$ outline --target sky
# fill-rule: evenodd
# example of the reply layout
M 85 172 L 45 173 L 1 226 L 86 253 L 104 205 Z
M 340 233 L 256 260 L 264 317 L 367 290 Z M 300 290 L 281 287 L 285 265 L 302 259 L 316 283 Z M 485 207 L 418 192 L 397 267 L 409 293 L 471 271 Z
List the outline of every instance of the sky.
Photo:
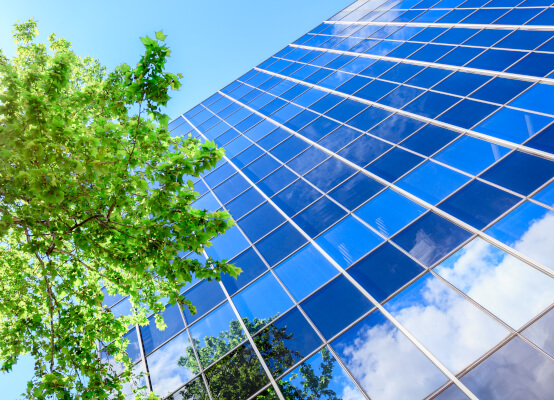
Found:
M 173 92 L 165 112 L 173 119 L 185 112 L 269 57 L 354 1 L 352 0 L 281 0 L 277 1 L 259 0 L 215 0 L 207 1 L 193 0 L 123 1 L 119 0 L 75 1 L 49 0 L 18 0 L 3 6 L 0 15 L 0 47 L 8 57 L 14 56 L 16 48 L 11 33 L 13 25 L 18 20 L 22 22 L 32 17 L 38 21 L 39 41 L 45 42 L 52 32 L 71 41 L 76 55 L 94 57 L 110 69 L 124 62 L 134 66 L 139 59 L 143 48 L 139 38 L 161 30 L 167 35 L 166 42 L 172 52 L 167 68 L 168 72 L 184 74 L 180 92 Z M 25 358 L 18 363 L 11 374 L 0 374 L 1 397 L 5 400 L 15 400 L 24 389 L 32 371 L 32 360 Z

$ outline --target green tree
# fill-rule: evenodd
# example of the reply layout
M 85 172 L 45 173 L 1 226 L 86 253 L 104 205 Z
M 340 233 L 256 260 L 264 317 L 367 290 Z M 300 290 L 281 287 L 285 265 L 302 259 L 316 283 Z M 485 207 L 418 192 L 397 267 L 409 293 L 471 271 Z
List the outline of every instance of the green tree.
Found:
M 227 354 L 225 358 L 208 369 L 206 373 L 214 399 L 237 400 L 246 399 L 269 382 L 254 352 L 249 344 L 243 345 L 228 354 L 227 353 L 243 341 L 245 336 L 238 321 L 232 320 L 228 330 L 220 332 L 217 336 L 210 336 L 203 338 L 203 344 L 197 339 L 192 339 L 202 366 L 206 367 Z M 322 358 L 319 368 L 321 373 L 316 372 L 308 363 L 300 366 L 298 373 L 290 375 L 286 381 L 283 377 L 277 382 L 286 400 L 341 400 L 329 386 L 333 378 L 334 362 L 333 357 L 327 348 L 323 348 L 320 353 Z M 293 334 L 284 327 L 280 328 L 272 324 L 253 337 L 257 347 L 273 374 L 277 376 L 283 373 L 305 355 L 289 348 L 286 343 L 295 340 Z M 201 380 L 197 379 L 187 385 L 173 396 L 173 400 L 205 400 L 209 399 Z M 184 355 L 178 359 L 177 364 L 190 370 L 195 374 L 200 372 L 193 350 L 189 347 Z M 250 332 L 255 332 L 263 328 L 271 319 L 249 321 L 246 317 L 243 321 Z M 278 400 L 272 388 L 256 397 L 256 400 Z
M 36 42 L 37 23 L 30 20 L 15 26 L 14 37 L 18 45 L 16 57 L 9 59 L 0 51 L 0 335 L 1 371 L 10 371 L 20 355 L 28 353 L 36 360 L 34 376 L 27 386 L 26 398 L 39 399 L 122 399 L 122 384 L 131 379 L 131 365 L 123 350 L 127 343 L 121 338 L 130 324 L 147 324 L 146 311 L 160 312 L 164 306 L 162 298 L 187 306 L 193 311 L 195 307 L 180 295 L 181 289 L 192 277 L 218 279 L 221 273 L 237 274 L 240 270 L 222 261 L 207 260 L 205 264 L 178 256 L 190 251 L 197 252 L 210 245 L 209 239 L 225 231 L 233 223 L 228 213 L 193 209 L 191 205 L 197 195 L 188 176 L 197 176 L 217 163 L 224 153 L 211 142 L 202 143 L 192 138 L 172 137 L 168 130 L 168 117 L 160 110 L 169 101 L 168 89 L 180 89 L 179 76 L 163 71 L 170 52 L 161 31 L 154 38 L 141 38 L 145 51 L 135 68 L 124 63 L 111 72 L 89 57 L 81 58 L 72 52 L 71 43 L 52 34 L 47 45 Z M 102 306 L 104 285 L 110 294 L 130 295 L 133 315 L 116 317 L 109 308 Z M 121 377 L 98 359 L 98 342 L 109 343 L 104 351 L 127 366 Z M 163 328 L 161 317 L 155 322 Z

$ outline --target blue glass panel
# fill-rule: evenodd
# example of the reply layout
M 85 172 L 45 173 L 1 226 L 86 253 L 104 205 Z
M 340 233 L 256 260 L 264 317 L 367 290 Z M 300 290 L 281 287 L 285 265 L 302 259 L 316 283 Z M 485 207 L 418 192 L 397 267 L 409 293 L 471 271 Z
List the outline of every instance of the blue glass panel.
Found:
M 263 320 L 268 323 L 293 305 L 292 301 L 271 273 L 268 273 L 242 291 L 234 295 L 232 299 L 243 320 L 245 318 L 252 322 L 256 319 Z M 250 329 L 252 327 L 246 326 Z
M 290 223 L 286 223 L 256 244 L 256 247 L 271 267 L 276 264 L 306 243 L 307 241 Z
M 460 44 L 478 32 L 478 29 L 456 28 L 452 28 L 447 31 L 438 37 L 432 41 L 438 43 L 451 44 Z
M 297 175 L 292 172 L 287 168 L 283 166 L 276 170 L 275 172 L 268 176 L 258 183 L 258 187 L 269 197 L 273 195 L 297 179 Z
M 364 131 L 370 129 L 391 114 L 391 113 L 380 108 L 374 107 L 369 107 L 347 123 L 354 127 Z
M 554 184 L 552 183 L 551 183 L 535 195 L 532 198 L 536 200 L 548 205 L 552 207 L 554 207 Z
M 291 134 L 282 128 L 278 128 L 273 131 L 258 141 L 258 145 L 265 149 L 270 149 L 283 141 L 287 138 L 291 136 Z
M 356 319 L 372 308 L 371 304 L 344 276 L 340 276 L 330 283 L 302 302 L 301 306 L 305 311 L 325 338 L 330 338 Z
M 389 243 L 385 243 L 377 249 L 365 257 L 349 269 L 348 273 L 370 293 L 377 301 L 381 302 L 405 284 L 425 270 L 414 261 L 405 255 Z
M 446 377 L 396 328 L 378 310 L 369 315 L 335 340 L 331 344 L 350 371 L 372 399 L 419 399 L 424 398 L 447 381 Z
M 386 237 L 390 237 L 425 212 L 426 209 L 390 189 L 387 189 L 355 212 L 361 218 Z
M 426 92 L 406 106 L 404 108 L 405 111 L 411 112 L 429 118 L 434 118 L 459 101 L 459 98 L 439 93 L 431 92 Z
M 551 356 L 554 356 L 554 309 L 552 309 L 548 312 L 537 321 L 523 331 L 523 335 Z
M 278 207 L 288 215 L 292 216 L 303 209 L 321 196 L 321 193 L 315 189 L 306 182 L 302 180 L 298 180 L 278 194 L 272 199 Z
M 452 196 L 439 205 L 439 208 L 478 229 L 481 229 L 497 218 L 521 200 L 520 198 L 482 182 L 474 180 Z
M 379 103 L 392 107 L 397 108 L 402 108 L 406 104 L 423 93 L 423 90 L 411 87 L 405 86 L 400 86 L 391 92 L 383 98 L 379 100 Z
M 300 174 L 303 174 L 315 166 L 320 163 L 328 157 L 328 155 L 322 151 L 314 147 L 311 147 L 302 153 L 298 156 L 287 163 L 293 170 Z
M 483 355 L 508 335 L 509 331 L 465 299 L 442 281 L 430 274 L 426 274 L 385 304 L 385 308 L 450 370 L 456 372 L 463 370 L 466 366 Z M 447 340 L 437 340 L 437 331 Z
M 528 195 L 542 185 L 554 177 L 554 163 L 545 159 L 516 151 L 509 155 L 482 175 L 483 178 L 521 194 Z
M 532 83 L 519 80 L 515 80 L 497 77 L 488 83 L 471 95 L 471 97 L 482 100 L 493 102 L 500 104 L 504 104 L 529 87 Z
M 334 131 L 324 138 L 319 141 L 319 144 L 328 149 L 335 152 L 342 148 L 349 143 L 364 134 L 345 125 L 343 125 Z
M 353 174 L 356 171 L 351 167 L 335 158 L 330 158 L 317 167 L 306 175 L 305 178 L 319 188 L 325 192 L 330 190 Z
M 470 128 L 493 112 L 499 108 L 497 106 L 467 99 L 465 99 L 437 118 L 438 120 L 467 129 Z
M 378 80 L 374 80 L 374 81 L 357 92 L 356 91 L 355 96 L 371 101 L 376 101 L 397 87 L 398 85 L 391 83 Z
M 302 106 L 307 107 L 324 97 L 326 93 L 320 90 L 314 89 L 309 89 L 308 91 L 304 93 L 294 100 L 295 103 Z
M 429 27 L 427 28 L 417 35 L 411 38 L 410 40 L 415 41 L 424 42 L 428 42 L 434 39 L 438 36 L 443 33 L 448 29 L 446 28 L 433 27 Z
M 510 213 L 486 231 L 489 234 L 500 241 L 545 265 L 550 268 L 554 268 L 554 260 L 552 256 L 552 251 L 553 245 L 551 232 L 554 225 L 554 213 L 549 210 L 531 202 L 526 202 Z
M 260 108 L 259 112 L 265 115 L 269 115 L 273 113 L 283 107 L 287 102 L 278 98 L 276 98 L 270 102 L 265 105 L 264 107 Z
M 400 188 L 404 189 L 431 204 L 436 204 L 450 194 L 469 180 L 471 178 L 432 162 L 428 161 L 400 180 L 397 184 Z
M 417 65 L 400 63 L 382 75 L 381 78 L 385 80 L 389 80 L 397 82 L 402 83 L 409 79 L 414 75 L 424 69 L 424 67 Z
M 293 104 L 289 103 L 271 115 L 271 119 L 272 119 L 278 123 L 283 123 L 299 113 L 303 110 L 303 109 Z
M 434 213 L 429 212 L 395 236 L 393 240 L 414 257 L 425 265 L 430 266 L 452 251 L 458 246 L 471 237 L 470 233 Z
M 204 177 L 204 179 L 209 186 L 213 187 L 217 185 L 229 177 L 237 171 L 228 163 L 223 164 L 223 165 Z
M 444 128 L 433 125 L 427 125 L 406 140 L 402 142 L 402 146 L 426 156 L 430 156 L 437 151 L 456 138 L 459 134 Z
M 269 203 L 265 203 L 246 216 L 241 219 L 238 223 L 248 238 L 253 242 L 255 242 L 285 221 L 282 215 Z
M 314 246 L 310 244 L 293 255 L 275 268 L 275 272 L 279 278 L 297 301 L 301 300 L 328 281 L 339 273 L 336 269 Z
M 324 97 L 312 105 L 311 104 L 310 109 L 320 113 L 324 113 L 336 105 L 344 99 L 344 98 L 337 95 L 331 94 L 329 94 Z
M 236 174 L 212 190 L 219 199 L 222 203 L 226 203 L 233 198 L 251 186 L 247 182 L 240 174 Z
M 240 231 L 236 227 L 232 227 L 225 232 L 225 234 L 218 236 L 211 240 L 213 246 L 206 248 L 207 255 L 216 260 L 230 259 L 248 247 L 248 243 Z
M 390 182 L 393 182 L 424 160 L 422 157 L 396 147 L 366 167 L 367 170 Z
M 540 53 L 531 53 L 516 64 L 509 68 L 507 72 L 511 73 L 541 77 L 544 77 L 550 74 L 550 73 L 554 68 L 554 54 Z
M 536 31 L 520 30 L 516 30 L 509 35 L 498 43 L 493 46 L 495 47 L 513 49 L 530 50 L 534 49 L 544 42 L 552 37 L 552 33 L 547 31 Z
M 478 48 L 472 48 L 463 46 L 459 46 L 454 49 L 450 52 L 436 61 L 436 63 L 455 66 L 463 66 L 469 61 L 476 57 L 484 51 L 484 49 Z
M 250 248 L 232 261 L 232 264 L 241 269 L 242 271 L 236 279 L 227 274 L 221 274 L 221 280 L 229 294 L 232 295 L 261 274 L 267 271 L 267 268 L 254 249 Z
M 198 192 L 199 196 L 200 196 L 207 192 L 208 190 L 208 188 L 205 183 L 201 180 L 200 180 L 194 183 L 194 191 Z M 197 179 L 196 177 L 195 179 Z
M 408 84 L 425 88 L 429 88 L 434 85 L 441 80 L 452 73 L 452 71 L 438 68 L 428 67 L 416 75 L 406 83 Z
M 363 57 L 360 57 L 356 58 L 351 62 L 339 69 L 346 72 L 357 73 L 358 73 L 366 68 L 370 65 L 375 62 L 375 60 Z M 349 50 L 353 52 L 353 49 Z
M 393 67 L 397 63 L 389 61 L 379 60 L 378 60 L 370 66 L 361 72 L 360 71 L 360 75 L 366 76 L 370 77 L 375 78 L 379 76 L 384 72 L 388 70 Z
M 539 131 L 551 122 L 552 118 L 517 110 L 506 108 L 502 109 L 477 126 L 475 130 L 482 133 L 510 141 L 519 144 Z
M 339 121 L 345 122 L 360 112 L 364 109 L 368 107 L 367 105 L 350 99 L 347 99 L 326 113 L 324 114 L 329 117 Z
M 525 143 L 525 145 L 534 148 L 554 154 L 554 125 L 551 125 L 545 129 L 534 137 Z
M 237 321 L 236 316 L 228 302 L 226 302 L 189 328 L 196 349 L 202 355 L 199 359 L 203 367 L 207 367 L 214 362 L 238 343 L 246 339 L 243 331 Z M 230 329 L 232 325 L 235 329 Z
M 527 91 L 510 103 L 512 106 L 539 112 L 550 114 L 554 114 L 554 104 L 551 100 L 554 95 L 554 86 L 543 84 L 537 84 Z
M 243 136 L 239 136 L 234 140 L 226 145 L 225 148 L 226 156 L 230 158 L 231 158 L 240 153 L 247 148 L 252 144 L 250 140 L 247 139 Z
M 364 255 L 381 243 L 384 240 L 352 216 L 349 216 L 319 237 L 316 241 L 323 249 L 327 253 L 340 265 L 345 268 L 351 265 Z
M 149 325 L 141 326 L 140 330 L 143 342 L 145 354 L 148 354 L 167 340 L 183 329 L 186 328 L 178 306 L 170 306 L 172 305 L 166 307 L 165 311 L 162 314 L 164 321 L 167 326 L 164 330 L 159 330 L 156 326 L 153 316 L 149 318 Z
M 186 292 L 184 294 L 185 298 L 193 303 L 196 309 L 196 313 L 193 316 L 188 308 L 184 306 L 183 311 L 186 321 L 190 324 L 205 314 L 219 303 L 225 299 L 225 296 L 218 282 L 214 281 L 212 282 L 206 281 L 202 281 Z
M 433 157 L 437 160 L 445 163 L 463 171 L 476 175 L 508 153 L 510 149 L 501 146 L 468 136 L 464 136 Z
M 424 122 L 398 114 L 395 114 L 388 118 L 369 132 L 371 134 L 392 142 L 397 143 L 399 142 L 423 126 Z
M 368 199 L 381 190 L 384 186 L 378 182 L 361 173 L 358 173 L 351 178 L 329 193 L 329 196 L 336 200 L 348 209 L 353 210 Z
M 352 94 L 370 82 L 371 82 L 371 79 L 360 76 L 356 76 L 352 77 L 353 76 L 344 72 L 337 72 L 337 77 L 336 81 L 340 79 L 340 85 L 335 86 L 336 90 L 342 93 Z M 349 79 L 347 82 L 343 83 L 345 79 Z M 324 85 L 324 87 L 331 87 L 328 85 Z
M 266 362 L 271 372 L 275 377 L 281 375 L 284 371 L 309 354 L 322 342 L 298 309 L 294 308 L 263 331 L 253 338 L 262 356 Z M 281 351 L 275 352 L 276 347 L 281 349 Z
M 280 166 L 279 162 L 277 161 L 267 154 L 266 154 L 256 160 L 243 169 L 243 173 L 254 182 L 256 182 L 260 180 L 276 169 Z
M 247 149 L 233 158 L 231 161 L 238 167 L 241 168 L 248 164 L 263 154 L 263 150 L 256 146 L 252 146 Z
M 434 62 L 441 57 L 453 49 L 455 47 L 447 45 L 442 45 L 428 44 L 423 47 L 415 53 L 407 58 L 420 61 L 430 62 Z
M 536 15 L 542 11 L 541 9 L 513 9 L 503 16 L 497 20 L 492 23 L 496 24 L 517 25 L 522 25 L 524 24 Z
M 392 51 L 387 55 L 388 57 L 405 58 L 419 50 L 420 48 L 424 46 L 424 44 L 420 43 L 418 43 L 406 42 Z
M 502 71 L 504 70 L 522 57 L 525 53 L 518 52 L 505 50 L 489 49 L 481 55 L 476 59 L 470 62 L 467 66 L 471 68 L 475 68 L 496 71 Z
M 324 117 L 320 117 L 299 131 L 299 134 L 312 140 L 317 141 L 338 127 L 339 123 L 336 122 Z
M 302 230 L 312 237 L 314 237 L 318 235 L 345 215 L 347 214 L 343 209 L 327 198 L 321 198 L 298 215 L 293 219 L 299 226 Z
M 500 17 L 508 11 L 504 9 L 479 9 L 461 22 L 467 24 L 489 24 Z
M 434 90 L 441 91 L 462 96 L 466 96 L 489 80 L 491 80 L 489 76 L 475 74 L 463 72 L 456 72 L 449 76 L 433 88 Z
M 391 145 L 380 140 L 367 135 L 363 135 L 350 145 L 338 153 L 341 156 L 361 167 L 365 166 L 386 151 L 391 148 Z

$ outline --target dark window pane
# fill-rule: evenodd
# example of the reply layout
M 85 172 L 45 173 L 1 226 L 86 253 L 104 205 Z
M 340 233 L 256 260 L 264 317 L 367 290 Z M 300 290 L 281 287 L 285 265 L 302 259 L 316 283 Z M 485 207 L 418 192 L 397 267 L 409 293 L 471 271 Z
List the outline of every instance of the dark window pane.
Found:
M 392 183 L 425 159 L 419 156 L 396 147 L 366 167 L 367 170 Z
M 234 278 L 227 274 L 221 274 L 221 280 L 229 294 L 232 295 L 261 274 L 267 271 L 267 268 L 254 249 L 251 248 L 246 251 L 230 262 L 234 265 L 242 270 L 238 277 Z
M 348 122 L 348 124 L 352 126 L 361 130 L 368 130 L 383 120 L 392 113 L 376 107 L 370 107 L 364 111 Z
M 348 209 L 353 210 L 368 199 L 385 187 L 380 183 L 367 176 L 362 173 L 357 173 L 357 174 L 329 193 L 329 195 Z
M 470 233 L 439 216 L 431 212 L 429 212 L 418 220 L 395 236 L 393 240 L 413 256 L 425 265 L 430 266 L 456 248 L 471 236 Z
M 428 125 L 401 143 L 403 146 L 426 156 L 430 156 L 437 151 L 456 138 L 459 134 L 453 131 L 434 125 Z
M 255 242 L 285 221 L 282 215 L 270 204 L 266 202 L 255 210 L 237 222 L 242 229 L 247 237 L 253 242 Z
M 312 140 L 317 141 L 338 127 L 340 124 L 325 117 L 321 117 L 316 120 L 305 127 L 299 131 L 299 134 Z
M 322 194 L 303 180 L 298 180 L 278 194 L 272 199 L 279 208 L 291 217 L 303 209 L 321 196 Z
M 393 146 L 385 142 L 367 135 L 363 135 L 354 142 L 342 150 L 338 154 L 341 156 L 361 167 L 364 167 Z
M 183 307 L 183 312 L 187 321 L 189 324 L 196 320 L 226 298 L 218 282 L 214 281 L 215 282 L 202 281 L 184 294 L 185 298 L 191 301 L 196 308 L 196 314 L 192 315 L 187 307 Z
M 292 182 L 297 178 L 297 175 L 292 172 L 286 167 L 281 167 L 258 183 L 258 187 L 269 197 L 273 195 Z
M 355 172 L 353 168 L 334 158 L 331 158 L 326 161 L 307 174 L 305 175 L 306 179 L 325 192 L 329 191 L 339 183 L 343 181 Z
M 286 164 L 299 174 L 303 174 L 311 169 L 320 163 L 324 160 L 329 157 L 326 153 L 314 147 L 312 147 L 302 153 L 298 156 Z
M 366 298 L 343 276 L 339 277 L 302 302 L 301 305 L 308 315 L 325 338 L 330 338 L 356 319 L 372 308 L 370 301 Z
M 343 209 L 327 198 L 322 198 L 298 215 L 293 219 L 299 226 L 305 232 L 312 237 L 316 236 L 326 229 L 345 215 L 347 214 Z
M 227 203 L 230 200 L 251 186 L 247 182 L 240 174 L 236 174 L 230 178 L 220 185 L 213 189 L 215 194 L 223 204 Z
M 226 205 L 226 207 L 229 211 L 234 219 L 238 219 L 247 213 L 255 207 L 263 202 L 264 198 L 260 195 L 256 189 L 251 188 Z
M 289 223 L 287 223 L 283 226 L 282 226 L 256 244 L 256 247 L 271 267 L 273 266 L 306 243 L 308 241 Z

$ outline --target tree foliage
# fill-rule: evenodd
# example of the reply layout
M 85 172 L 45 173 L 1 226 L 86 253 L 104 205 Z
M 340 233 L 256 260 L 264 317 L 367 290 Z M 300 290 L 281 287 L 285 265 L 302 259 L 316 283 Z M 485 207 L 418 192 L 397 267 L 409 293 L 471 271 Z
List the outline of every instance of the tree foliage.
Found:
M 207 370 L 206 374 L 214 399 L 239 400 L 246 399 L 269 382 L 250 344 L 245 344 L 230 352 L 234 348 L 246 339 L 238 320 L 232 320 L 228 330 L 220 332 L 217 336 L 208 336 L 203 339 L 203 345 L 198 338 L 193 340 L 201 364 L 205 368 L 225 355 L 225 357 Z M 341 400 L 329 386 L 333 378 L 334 358 L 326 347 L 320 351 L 322 361 L 319 366 L 320 373 L 307 363 L 302 364 L 297 372 L 277 381 L 282 393 L 287 400 Z M 303 357 L 299 352 L 288 347 L 287 343 L 295 340 L 293 333 L 287 331 L 287 327 L 280 327 L 272 324 L 259 332 L 254 338 L 255 344 L 274 375 L 279 376 Z M 196 379 L 172 396 L 172 400 L 210 400 L 200 379 Z M 185 354 L 178 359 L 177 365 L 188 369 L 196 375 L 200 371 L 192 348 L 188 347 Z M 264 327 L 271 319 L 257 319 L 250 321 L 244 317 L 243 321 L 250 332 L 256 332 Z M 271 388 L 256 397 L 256 400 L 274 400 L 279 399 Z
M 160 31 L 154 38 L 141 38 L 146 51 L 134 68 L 124 63 L 111 72 L 89 57 L 81 58 L 72 52 L 71 43 L 52 34 L 47 45 L 36 42 L 37 22 L 31 20 L 15 25 L 14 38 L 18 45 L 16 58 L 9 59 L 0 52 L 0 334 L 1 371 L 10 371 L 20 355 L 28 353 L 36 360 L 34 376 L 28 385 L 26 398 L 39 399 L 122 399 L 121 386 L 131 378 L 130 363 L 123 350 L 127 344 L 121 339 L 130 324 L 147 324 L 146 312 L 160 312 L 164 306 L 162 299 L 195 308 L 180 295 L 181 289 L 193 276 L 217 280 L 222 272 L 236 276 L 239 270 L 223 261 L 207 260 L 205 264 L 180 257 L 190 251 L 197 252 L 210 245 L 209 239 L 225 231 L 232 223 L 228 213 L 193 209 L 191 205 L 197 195 L 188 176 L 197 176 L 221 160 L 223 151 L 210 142 L 201 143 L 194 138 L 172 137 L 167 129 L 168 117 L 160 110 L 169 100 L 168 89 L 180 89 L 179 76 L 165 72 L 164 67 L 170 52 Z M 129 295 L 133 308 L 133 315 L 116 317 L 109 308 L 102 306 L 102 286 L 111 294 Z M 98 342 L 109 343 L 104 351 L 127 365 L 126 372 L 120 377 L 98 359 Z

